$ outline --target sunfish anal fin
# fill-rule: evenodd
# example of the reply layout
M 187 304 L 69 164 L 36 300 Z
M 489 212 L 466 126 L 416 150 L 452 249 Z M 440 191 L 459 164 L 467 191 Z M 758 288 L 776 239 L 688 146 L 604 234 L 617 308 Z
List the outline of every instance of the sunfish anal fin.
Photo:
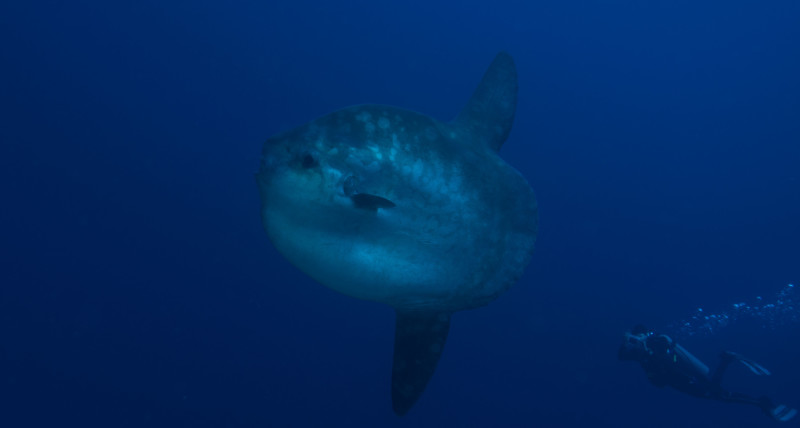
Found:
M 445 344 L 449 330 L 451 313 L 440 312 L 406 311 L 397 309 L 392 376 L 392 394 L 393 410 L 397 415 L 402 416 L 411 408 L 421 395 L 433 374 Z

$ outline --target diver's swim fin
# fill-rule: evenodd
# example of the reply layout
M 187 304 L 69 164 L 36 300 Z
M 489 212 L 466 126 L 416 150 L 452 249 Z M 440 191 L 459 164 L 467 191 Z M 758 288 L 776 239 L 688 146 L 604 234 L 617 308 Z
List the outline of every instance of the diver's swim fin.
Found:
M 737 353 L 727 351 L 725 353 L 728 358 L 734 359 L 742 364 L 746 367 L 753 373 L 760 376 L 761 375 L 767 376 L 772 375 L 770 371 L 756 362 L 752 360 L 748 359 Z
M 790 408 L 784 405 L 778 405 L 769 412 L 770 416 L 776 421 L 785 422 L 790 420 L 795 417 L 798 413 L 796 409 Z
M 737 360 L 740 362 L 752 372 L 757 375 L 763 375 L 767 376 L 772 375 L 770 371 L 759 364 L 751 360 L 742 359 Z

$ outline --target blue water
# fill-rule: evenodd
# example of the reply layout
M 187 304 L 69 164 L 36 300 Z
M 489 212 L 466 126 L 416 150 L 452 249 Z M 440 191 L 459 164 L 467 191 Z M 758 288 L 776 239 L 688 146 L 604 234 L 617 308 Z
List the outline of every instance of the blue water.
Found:
M 699 307 L 712 314 L 729 313 L 733 304 L 760 305 L 800 278 L 800 3 L 789 1 L 633 1 L 463 2 L 409 1 L 143 2 L 4 2 L 0 8 L 0 190 L 0 427 L 147 427 L 440 426 L 747 427 L 772 425 L 757 409 L 700 400 L 652 386 L 635 364 L 616 361 L 622 331 L 637 323 L 666 328 L 695 315 Z M 540 203 L 540 232 L 532 263 L 517 285 L 486 308 L 456 314 L 439 368 L 418 405 L 403 419 L 392 414 L 389 392 L 394 314 L 391 308 L 342 296 L 311 281 L 275 252 L 261 226 L 255 179 L 261 144 L 269 136 L 346 105 L 368 102 L 397 105 L 447 120 L 459 112 L 497 51 L 513 54 L 520 76 L 519 106 L 513 132 L 500 153 L 531 182 Z M 749 317 L 708 334 L 685 335 L 681 343 L 712 367 L 720 350 L 731 349 L 755 359 L 774 373 L 758 379 L 739 366 L 731 369 L 725 386 L 800 407 L 800 325 L 790 310 L 783 323 Z

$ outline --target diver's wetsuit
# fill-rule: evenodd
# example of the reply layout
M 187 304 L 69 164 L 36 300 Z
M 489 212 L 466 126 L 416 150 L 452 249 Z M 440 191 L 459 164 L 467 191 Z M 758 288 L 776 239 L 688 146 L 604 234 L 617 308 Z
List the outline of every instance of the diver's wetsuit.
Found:
M 766 397 L 755 398 L 742 393 L 726 391 L 721 385 L 722 376 L 729 365 L 735 361 L 740 362 L 756 375 L 770 375 L 770 371 L 757 363 L 732 352 L 722 352 L 717 370 L 712 374 L 706 365 L 666 335 L 657 335 L 643 326 L 639 325 L 624 335 L 624 340 L 617 355 L 620 360 L 637 361 L 645 371 L 651 383 L 660 387 L 669 386 L 677 390 L 693 396 L 727 402 L 753 405 L 758 407 L 774 420 L 784 422 L 792 419 L 798 414 L 797 410 L 783 405 L 774 406 L 770 399 Z
M 720 357 L 720 362 L 716 370 L 711 375 L 708 367 L 681 346 L 673 341 L 667 335 L 651 335 L 646 340 L 647 348 L 653 351 L 639 360 L 651 383 L 659 387 L 668 386 L 693 396 L 729 402 L 755 405 L 768 413 L 774 407 L 767 397 L 757 398 L 736 392 L 731 392 L 722 388 L 721 384 L 722 376 L 729 365 L 736 360 L 736 354 L 728 352 L 723 352 Z

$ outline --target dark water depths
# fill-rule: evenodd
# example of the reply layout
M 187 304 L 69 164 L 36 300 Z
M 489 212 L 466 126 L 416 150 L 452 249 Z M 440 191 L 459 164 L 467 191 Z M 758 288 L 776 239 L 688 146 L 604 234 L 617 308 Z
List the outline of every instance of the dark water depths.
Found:
M 132 2 L 7 2 L 0 6 L 0 106 L 0 222 L 0 427 L 512 426 L 649 427 L 764 426 L 770 422 L 755 409 L 703 401 L 649 385 L 640 368 L 615 360 L 622 332 L 636 323 L 668 328 L 703 313 L 735 315 L 734 303 L 765 309 L 788 284 L 800 285 L 800 7 L 796 2 L 423 2 Z M 255 173 L 263 139 L 337 108 L 364 102 L 400 105 L 446 121 L 457 114 L 497 51 L 513 54 L 520 77 L 519 106 L 513 131 L 500 153 L 531 182 L 540 204 L 540 233 L 533 262 L 516 286 L 486 308 L 456 314 L 437 373 L 417 406 L 402 420 L 392 415 L 389 392 L 394 313 L 390 308 L 338 295 L 308 279 L 277 254 L 261 228 Z M 755 314 L 707 334 L 684 335 L 683 344 L 712 367 L 723 348 L 741 352 L 769 368 L 774 376 L 758 379 L 740 367 L 732 368 L 726 386 L 800 407 L 800 326 L 793 308 L 779 324 Z

